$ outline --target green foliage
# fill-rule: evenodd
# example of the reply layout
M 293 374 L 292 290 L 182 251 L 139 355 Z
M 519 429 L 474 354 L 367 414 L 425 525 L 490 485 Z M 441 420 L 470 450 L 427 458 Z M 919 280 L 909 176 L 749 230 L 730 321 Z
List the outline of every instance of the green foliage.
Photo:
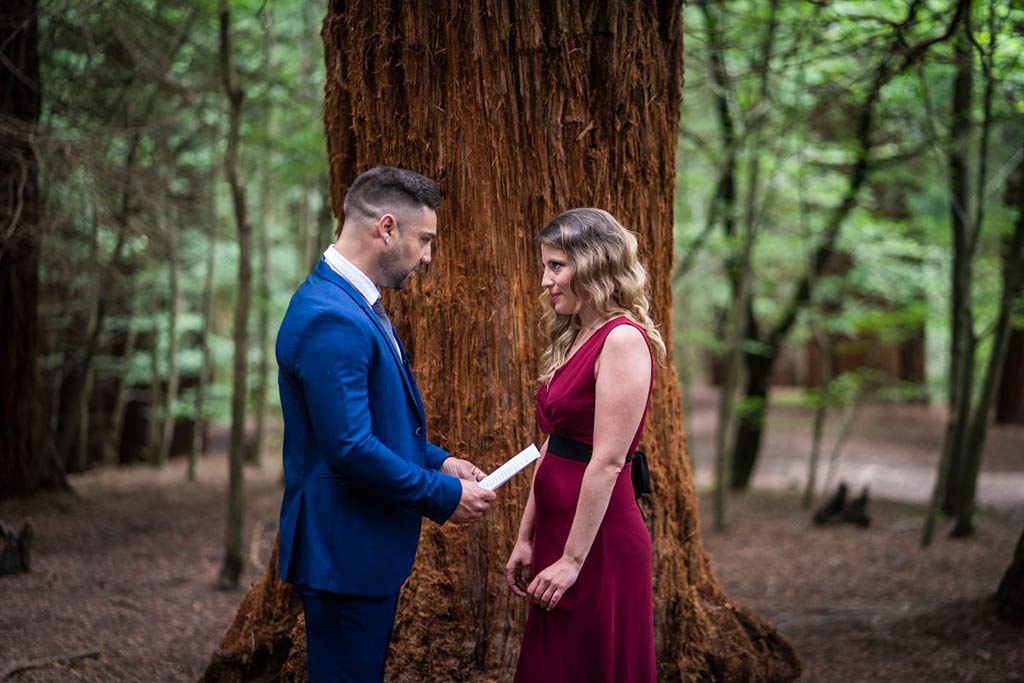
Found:
M 210 0 L 170 3 L 140 0 L 93 3 L 42 0 L 40 9 L 43 92 L 42 179 L 47 220 L 44 226 L 42 323 L 53 340 L 47 366 L 51 382 L 58 382 L 80 357 L 82 340 L 102 296 L 107 310 L 95 363 L 98 387 L 109 387 L 126 372 L 132 385 L 144 386 L 151 381 L 151 347 L 155 342 L 161 355 L 157 371 L 166 377 L 171 239 L 178 241 L 179 306 L 177 370 L 184 381 L 200 373 L 206 255 L 214 249 L 213 318 L 209 336 L 213 373 L 206 411 L 214 420 L 227 420 L 229 410 L 232 334 L 238 251 L 231 198 L 223 174 L 226 103 L 220 76 L 218 3 Z M 271 335 L 297 282 L 306 275 L 305 234 L 326 232 L 320 225 L 327 172 L 321 113 L 324 71 L 319 30 L 322 6 L 297 0 L 233 0 L 231 4 L 235 58 L 245 94 L 240 159 L 250 222 L 268 226 Z M 118 344 L 128 324 L 139 330 L 139 349 L 126 360 L 118 357 Z M 184 388 L 173 410 L 181 417 L 194 413 L 194 389 Z M 273 339 L 269 339 L 270 406 L 276 405 Z M 251 343 L 250 372 L 255 373 L 261 349 Z
M 725 265 L 737 255 L 750 196 L 757 233 L 751 264 L 755 328 L 762 337 L 784 316 L 798 281 L 810 272 L 814 251 L 846 191 L 857 146 L 856 118 L 868 89 L 892 43 L 895 26 L 904 21 L 911 3 L 901 0 L 871 2 L 777 3 L 769 60 L 762 61 L 773 2 L 707 3 L 719 32 L 728 83 L 722 89 L 711 75 L 712 40 L 703 6 L 694 4 L 685 9 L 687 79 L 685 83 L 678 162 L 675 235 L 678 259 L 700 248 L 694 267 L 675 284 L 676 355 L 692 364 L 725 352 L 721 324 L 734 303 Z M 813 292 L 786 344 L 797 354 L 820 334 L 827 334 L 841 350 L 855 341 L 896 347 L 923 335 L 926 346 L 927 395 L 940 400 L 947 389 L 951 250 L 947 157 L 953 68 L 949 41 L 936 43 L 918 64 L 893 78 L 882 90 L 873 121 L 868 179 L 842 224 L 833 265 L 812 282 Z M 1000 301 L 998 244 L 1013 220 L 1002 203 L 1002 179 L 1020 160 L 1021 102 L 1024 97 L 1024 9 L 996 1 L 996 35 L 988 31 L 988 2 L 975 2 L 973 15 L 974 37 L 980 47 L 996 45 L 991 64 L 997 80 L 990 161 L 991 186 L 984 197 L 985 221 L 981 235 L 973 295 L 979 334 L 990 327 Z M 726 236 L 721 214 L 707 233 L 713 198 L 728 157 L 716 98 L 724 93 L 735 131 L 736 235 Z M 915 24 L 903 28 L 903 40 L 909 45 L 942 35 L 952 13 L 952 0 L 921 3 Z M 884 382 L 902 397 L 922 392 L 890 377 Z M 981 58 L 977 48 L 976 119 L 981 117 Z M 841 373 L 831 384 L 852 382 L 857 374 Z M 693 368 L 686 376 L 699 380 L 701 372 Z

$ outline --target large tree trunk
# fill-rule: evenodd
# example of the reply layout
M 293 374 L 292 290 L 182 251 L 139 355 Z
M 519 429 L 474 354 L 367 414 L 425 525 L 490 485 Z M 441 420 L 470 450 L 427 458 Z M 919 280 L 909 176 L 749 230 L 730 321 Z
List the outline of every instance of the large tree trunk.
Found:
M 43 414 L 37 360 L 39 349 L 37 306 L 39 290 L 39 194 L 37 181 L 38 169 L 32 147 L 41 110 L 38 44 L 38 4 L 36 0 L 11 0 L 0 16 L 0 190 L 0 336 L 4 348 L 0 356 L 0 471 L 0 498 L 14 494 L 29 493 L 47 485 L 64 485 L 64 476 L 52 452 L 44 452 L 42 433 L 48 423 Z
M 410 3 L 400 15 L 379 2 L 331 2 L 323 33 L 328 70 L 325 117 L 330 160 L 332 205 L 337 208 L 356 173 L 378 163 L 403 166 L 441 180 L 443 193 L 436 260 L 407 293 L 386 303 L 399 333 L 410 347 L 428 410 L 432 438 L 490 470 L 537 435 L 534 416 L 534 391 L 542 346 L 535 232 L 560 211 L 575 206 L 605 207 L 637 231 L 651 276 L 653 312 L 666 334 L 671 328 L 672 217 L 676 138 L 682 73 L 681 3 L 596 2 L 582 15 L 577 3 L 550 0 L 463 7 L 460 2 Z M 663 682 L 707 680 L 780 681 L 800 675 L 794 649 L 768 625 L 728 599 L 712 574 L 702 545 L 674 368 L 659 367 L 642 448 L 649 454 L 655 493 L 645 505 L 652 537 L 659 679 Z M 509 594 L 502 572 L 526 498 L 529 477 L 518 477 L 499 492 L 500 503 L 485 520 L 468 527 L 425 525 L 415 571 L 403 590 L 389 665 L 388 681 L 508 681 L 515 665 L 526 605 Z M 304 651 L 297 604 L 286 602 L 272 565 L 243 603 L 208 672 L 209 680 L 304 679 Z

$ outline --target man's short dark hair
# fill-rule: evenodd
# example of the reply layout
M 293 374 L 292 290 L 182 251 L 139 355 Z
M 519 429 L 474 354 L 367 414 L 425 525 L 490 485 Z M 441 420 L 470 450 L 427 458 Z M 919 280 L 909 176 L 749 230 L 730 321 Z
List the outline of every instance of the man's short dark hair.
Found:
M 345 196 L 343 210 L 345 217 L 354 217 L 358 214 L 372 218 L 374 211 L 407 208 L 415 208 L 426 207 L 436 211 L 440 204 L 440 190 L 438 184 L 422 175 L 408 170 L 394 167 L 377 166 L 361 174 L 353 183 Z

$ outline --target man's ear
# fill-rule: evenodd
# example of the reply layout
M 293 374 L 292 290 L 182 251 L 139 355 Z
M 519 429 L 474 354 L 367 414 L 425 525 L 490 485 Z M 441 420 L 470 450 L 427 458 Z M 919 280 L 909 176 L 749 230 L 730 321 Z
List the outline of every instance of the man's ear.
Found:
M 386 245 L 393 239 L 397 237 L 398 231 L 397 221 L 394 215 L 390 213 L 386 213 L 379 218 L 375 227 L 378 236 L 384 241 Z

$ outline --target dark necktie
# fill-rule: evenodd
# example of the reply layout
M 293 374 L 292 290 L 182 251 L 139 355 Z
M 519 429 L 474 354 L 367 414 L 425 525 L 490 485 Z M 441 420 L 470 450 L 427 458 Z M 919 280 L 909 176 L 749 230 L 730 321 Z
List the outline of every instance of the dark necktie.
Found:
M 397 351 L 399 347 L 396 340 L 394 330 L 390 320 L 379 298 L 372 306 L 373 311 L 387 333 L 393 345 Z

